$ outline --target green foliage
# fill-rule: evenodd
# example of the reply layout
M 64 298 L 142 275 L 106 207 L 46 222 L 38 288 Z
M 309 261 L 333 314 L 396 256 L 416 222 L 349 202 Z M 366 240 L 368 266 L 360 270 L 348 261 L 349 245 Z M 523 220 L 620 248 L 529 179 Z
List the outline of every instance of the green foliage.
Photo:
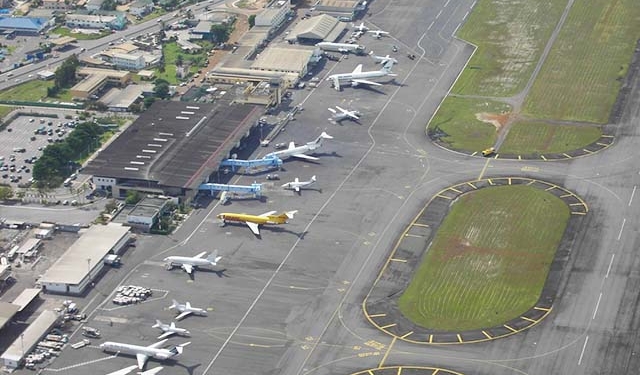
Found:
M 55 85 L 58 89 L 62 88 L 66 88 L 71 86 L 75 83 L 76 77 L 76 70 L 79 65 L 79 62 L 76 55 L 73 54 L 63 62 L 61 66 L 55 71 L 55 80 L 54 78 Z
M 251 28 L 255 26 L 255 22 L 256 16 L 257 15 L 253 14 L 249 16 L 248 19 L 249 28 Z
M 110 213 L 117 209 L 118 204 L 117 203 L 115 200 L 111 200 L 105 205 L 105 209 L 104 209 L 106 213 Z
M 14 193 L 11 187 L 5 186 L 0 186 L 0 200 L 6 200 L 12 198 Z
M 72 173 L 76 160 L 80 159 L 87 154 L 94 151 L 99 145 L 100 135 L 105 131 L 98 125 L 90 122 L 86 122 L 78 125 L 62 142 L 52 144 L 45 148 L 42 156 L 34 163 L 33 170 L 33 177 L 38 181 L 41 186 L 48 187 L 53 187 L 57 186 L 68 176 Z
M 125 203 L 129 205 L 133 205 L 137 204 L 140 200 L 142 200 L 144 196 L 138 191 L 132 190 L 128 190 L 126 195 L 125 202 Z
M 169 94 L 170 90 L 169 88 L 169 84 L 166 80 L 160 79 L 155 80 L 154 94 L 156 97 L 161 99 L 165 99 L 169 98 Z
M 102 10 L 112 11 L 116 10 L 117 2 L 114 0 L 104 0 L 100 8 Z
M 211 35 L 212 33 L 213 40 L 219 43 L 223 43 L 227 42 L 230 36 L 232 30 L 232 26 L 230 25 L 213 24 L 211 28 Z
M 145 97 L 143 101 L 144 103 L 145 108 L 147 108 L 149 107 L 155 102 L 156 98 L 152 96 L 147 96 L 149 97 Z

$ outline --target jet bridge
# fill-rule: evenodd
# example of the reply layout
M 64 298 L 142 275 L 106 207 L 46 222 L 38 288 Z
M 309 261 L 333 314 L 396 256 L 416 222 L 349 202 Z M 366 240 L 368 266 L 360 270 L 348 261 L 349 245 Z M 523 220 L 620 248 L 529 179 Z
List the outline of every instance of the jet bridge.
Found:
M 223 160 L 220 164 L 221 167 L 231 167 L 234 172 L 239 168 L 245 168 L 245 170 L 259 167 L 276 168 L 280 168 L 283 163 L 281 159 L 277 157 L 263 157 L 265 158 L 250 160 L 228 159 Z
M 199 190 L 204 191 L 210 191 L 213 196 L 213 192 L 221 191 L 222 192 L 229 192 L 239 194 L 251 194 L 256 197 L 260 197 L 262 192 L 262 184 L 256 183 L 249 185 L 234 185 L 211 183 L 206 183 L 199 186 Z

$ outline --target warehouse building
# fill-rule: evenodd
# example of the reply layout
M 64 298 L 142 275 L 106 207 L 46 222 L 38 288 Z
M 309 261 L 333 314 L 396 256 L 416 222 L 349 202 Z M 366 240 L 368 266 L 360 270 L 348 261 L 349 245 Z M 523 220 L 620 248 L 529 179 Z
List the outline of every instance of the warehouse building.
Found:
M 9 347 L 0 357 L 3 362 L 5 367 L 12 369 L 18 368 L 26 354 L 28 354 L 38 343 L 58 322 L 60 318 L 59 314 L 53 311 L 44 310 Z
M 0 330 L 10 321 L 20 308 L 20 306 L 11 303 L 0 301 Z
M 307 72 L 308 64 L 319 61 L 321 57 L 321 51 L 317 48 L 294 48 L 272 47 L 264 50 L 255 60 L 251 66 L 251 69 L 264 71 L 286 73 L 292 74 L 299 78 L 304 76 Z
M 343 34 L 346 28 L 346 23 L 340 21 L 336 18 L 325 14 L 321 14 L 301 21 L 293 28 L 287 37 L 287 40 L 291 43 L 297 42 L 303 44 L 310 44 L 314 45 L 320 42 L 334 42 Z
M 315 10 L 318 12 L 336 17 L 341 21 L 348 22 L 353 21 L 358 15 L 360 13 L 365 11 L 367 7 L 367 0 L 319 0 L 315 5 Z
M 45 273 L 38 281 L 43 290 L 56 293 L 77 295 L 83 293 L 85 289 L 104 266 L 103 259 L 107 254 L 119 254 L 128 243 L 130 237 L 129 228 L 115 223 L 104 225 L 98 225 L 88 228 L 69 248 Z
M 77 69 L 76 75 L 83 79 L 70 89 L 71 96 L 75 99 L 85 100 L 90 98 L 95 95 L 108 84 L 114 86 L 122 86 L 131 80 L 131 73 L 126 71 L 122 71 L 107 69 L 82 67 Z

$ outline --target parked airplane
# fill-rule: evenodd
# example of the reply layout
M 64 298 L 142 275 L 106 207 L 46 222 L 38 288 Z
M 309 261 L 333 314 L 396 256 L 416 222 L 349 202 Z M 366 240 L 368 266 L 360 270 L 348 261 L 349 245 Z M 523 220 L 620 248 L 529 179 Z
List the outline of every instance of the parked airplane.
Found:
M 172 304 L 168 309 L 175 309 L 181 313 L 174 318 L 178 321 L 191 314 L 202 316 L 207 316 L 208 314 L 206 310 L 201 308 L 192 307 L 189 302 L 182 304 L 178 303 L 175 299 L 172 300 Z
M 313 141 L 300 146 L 295 146 L 295 142 L 290 142 L 288 149 L 273 152 L 266 155 L 265 154 L 265 158 L 275 158 L 284 159 L 290 157 L 294 157 L 314 161 L 319 159 L 315 157 L 309 156 L 304 153 L 312 151 L 322 146 L 322 139 L 332 139 L 333 137 L 329 135 L 325 132 L 322 132 L 320 136 L 319 136 Z
M 138 368 L 138 366 L 134 365 L 108 374 L 106 375 L 127 375 L 132 371 Z M 160 372 L 163 368 L 164 367 L 157 367 L 146 371 L 138 372 L 136 373 L 139 375 L 154 375 Z
M 114 342 L 106 342 L 100 345 L 100 348 L 105 351 L 117 352 L 136 356 L 138 364 L 138 368 L 142 370 L 147 361 L 150 357 L 161 360 L 165 360 L 182 354 L 184 347 L 190 344 L 189 342 L 175 346 L 171 349 L 161 348 L 169 339 L 165 339 L 154 344 L 147 346 L 143 346 Z
M 328 76 L 327 79 L 333 82 L 334 88 L 339 91 L 341 90 L 340 81 L 346 81 L 350 82 L 352 87 L 355 87 L 361 84 L 380 86 L 382 84 L 368 80 L 366 78 L 378 78 L 388 76 L 394 77 L 397 75 L 393 73 L 392 74 L 391 69 L 394 65 L 394 61 L 387 61 L 380 70 L 363 72 L 362 69 L 362 64 L 360 64 L 350 73 L 341 73 Z
M 282 224 L 287 223 L 288 219 L 292 219 L 297 210 L 294 210 L 275 215 L 276 211 L 271 211 L 260 215 L 256 215 L 232 213 L 221 213 L 216 216 L 221 220 L 221 225 L 225 225 L 227 221 L 241 222 L 246 224 L 256 236 L 259 236 L 259 225 L 272 224 Z
M 160 320 L 156 320 L 156 324 L 153 325 L 152 328 L 158 328 L 164 332 L 156 339 L 163 339 L 170 336 L 174 334 L 181 336 L 190 336 L 190 332 L 183 328 L 177 328 L 174 322 L 172 322 L 169 324 L 163 324 Z
M 372 50 L 369 54 L 373 59 L 375 61 L 384 65 L 385 64 L 390 61 L 394 63 L 392 64 L 397 64 L 398 62 L 395 58 L 391 57 L 387 54 L 386 56 L 376 56 Z
M 192 257 L 178 256 L 171 256 L 164 258 L 164 262 L 169 270 L 175 266 L 179 266 L 189 274 L 192 274 L 193 270 L 198 267 L 203 266 L 216 266 L 218 261 L 223 257 L 216 255 L 218 254 L 217 249 L 204 259 L 207 252 L 203 252 Z
M 347 110 L 340 107 L 336 105 L 336 109 L 328 108 L 329 111 L 333 113 L 333 116 L 329 119 L 338 122 L 346 119 L 350 119 L 356 121 L 360 120 L 361 113 L 356 110 Z
M 390 33 L 382 30 L 367 30 L 367 32 L 373 34 L 374 37 L 378 39 L 380 39 L 382 36 L 387 35 Z
M 282 185 L 282 188 L 287 189 L 293 190 L 299 193 L 301 189 L 306 187 L 316 182 L 316 175 L 312 176 L 310 180 L 306 181 L 299 181 L 299 177 L 296 177 L 294 181 L 286 183 Z
M 352 27 L 359 32 L 365 32 L 369 30 L 369 28 L 367 26 L 366 27 L 362 21 L 360 25 L 358 25 L 352 24 Z

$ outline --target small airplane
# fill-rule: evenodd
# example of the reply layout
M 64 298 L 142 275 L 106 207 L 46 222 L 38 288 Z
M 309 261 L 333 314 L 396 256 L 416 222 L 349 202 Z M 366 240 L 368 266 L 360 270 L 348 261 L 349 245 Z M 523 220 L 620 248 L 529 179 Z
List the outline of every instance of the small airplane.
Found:
M 387 54 L 386 56 L 376 56 L 372 50 L 369 54 L 369 56 L 371 56 L 373 60 L 384 65 L 385 64 L 390 61 L 394 63 L 392 64 L 397 64 L 398 62 L 395 58 L 391 57 Z
M 322 132 L 314 141 L 306 143 L 305 145 L 295 146 L 295 142 L 290 142 L 288 148 L 284 150 L 276 151 L 265 155 L 265 159 L 271 158 L 275 158 L 284 159 L 290 157 L 294 157 L 313 161 L 320 160 L 317 158 L 304 154 L 310 151 L 313 151 L 318 148 L 322 146 L 322 139 L 332 139 L 333 137 L 329 135 L 325 132 Z
M 352 27 L 356 30 L 361 33 L 368 31 L 369 29 L 367 26 L 366 27 L 362 21 L 360 25 L 358 25 L 352 24 Z
M 207 252 L 203 252 L 192 257 L 178 256 L 171 256 L 164 258 L 164 262 L 169 270 L 175 266 L 179 266 L 185 271 L 189 274 L 192 274 L 193 270 L 201 266 L 216 266 L 218 261 L 223 257 L 216 255 L 218 254 L 217 249 L 204 259 Z
M 134 365 L 108 374 L 106 375 L 127 375 L 132 371 L 139 368 L 137 367 L 139 366 Z M 146 371 L 138 372 L 136 373 L 139 375 L 154 375 L 160 372 L 163 368 L 164 367 L 157 367 Z
M 296 192 L 300 192 L 301 189 L 306 187 L 316 182 L 316 175 L 312 176 L 310 180 L 306 181 L 299 181 L 298 177 L 296 177 L 294 181 L 283 184 L 281 187 L 285 189 L 293 190 Z
M 192 307 L 189 302 L 182 304 L 178 303 L 175 299 L 172 300 L 172 304 L 168 309 L 175 309 L 181 313 L 174 318 L 178 321 L 191 314 L 201 316 L 207 316 L 208 314 L 206 310 L 201 308 Z
M 340 81 L 349 81 L 352 87 L 355 87 L 361 84 L 379 86 L 383 85 L 366 79 L 369 78 L 378 78 L 388 76 L 394 77 L 398 75 L 391 72 L 394 62 L 390 60 L 383 64 L 382 69 L 375 71 L 370 71 L 362 72 L 362 64 L 360 64 L 350 73 L 344 73 L 334 74 L 327 77 L 327 80 L 332 81 L 334 88 L 338 91 L 342 90 L 341 89 Z
M 387 35 L 390 33 L 382 30 L 367 30 L 367 33 L 369 33 L 373 34 L 374 37 L 378 39 L 381 39 L 382 36 Z
M 334 114 L 330 119 L 336 122 L 341 122 L 342 120 L 349 119 L 356 121 L 360 120 L 361 113 L 356 110 L 347 110 L 340 107 L 336 105 L 336 109 L 329 108 L 327 109 Z
M 100 345 L 100 348 L 104 351 L 117 352 L 136 356 L 138 364 L 138 367 L 141 371 L 150 357 L 161 360 L 165 360 L 182 354 L 184 347 L 190 344 L 189 342 L 178 345 L 170 349 L 165 348 L 161 348 L 169 339 L 165 339 L 148 346 L 142 346 L 108 341 Z
M 259 225 L 272 224 L 282 224 L 287 223 L 288 219 L 292 219 L 297 212 L 297 210 L 282 213 L 278 215 L 273 215 L 278 211 L 271 211 L 260 215 L 256 215 L 232 213 L 221 213 L 216 216 L 221 220 L 221 225 L 224 226 L 227 221 L 241 222 L 246 224 L 256 236 L 260 236 L 259 229 Z
M 158 328 L 164 332 L 156 339 L 160 340 L 175 334 L 181 336 L 190 336 L 190 332 L 183 328 L 177 328 L 174 322 L 172 322 L 169 324 L 163 324 L 160 320 L 156 320 L 156 324 L 153 325 L 152 328 Z

